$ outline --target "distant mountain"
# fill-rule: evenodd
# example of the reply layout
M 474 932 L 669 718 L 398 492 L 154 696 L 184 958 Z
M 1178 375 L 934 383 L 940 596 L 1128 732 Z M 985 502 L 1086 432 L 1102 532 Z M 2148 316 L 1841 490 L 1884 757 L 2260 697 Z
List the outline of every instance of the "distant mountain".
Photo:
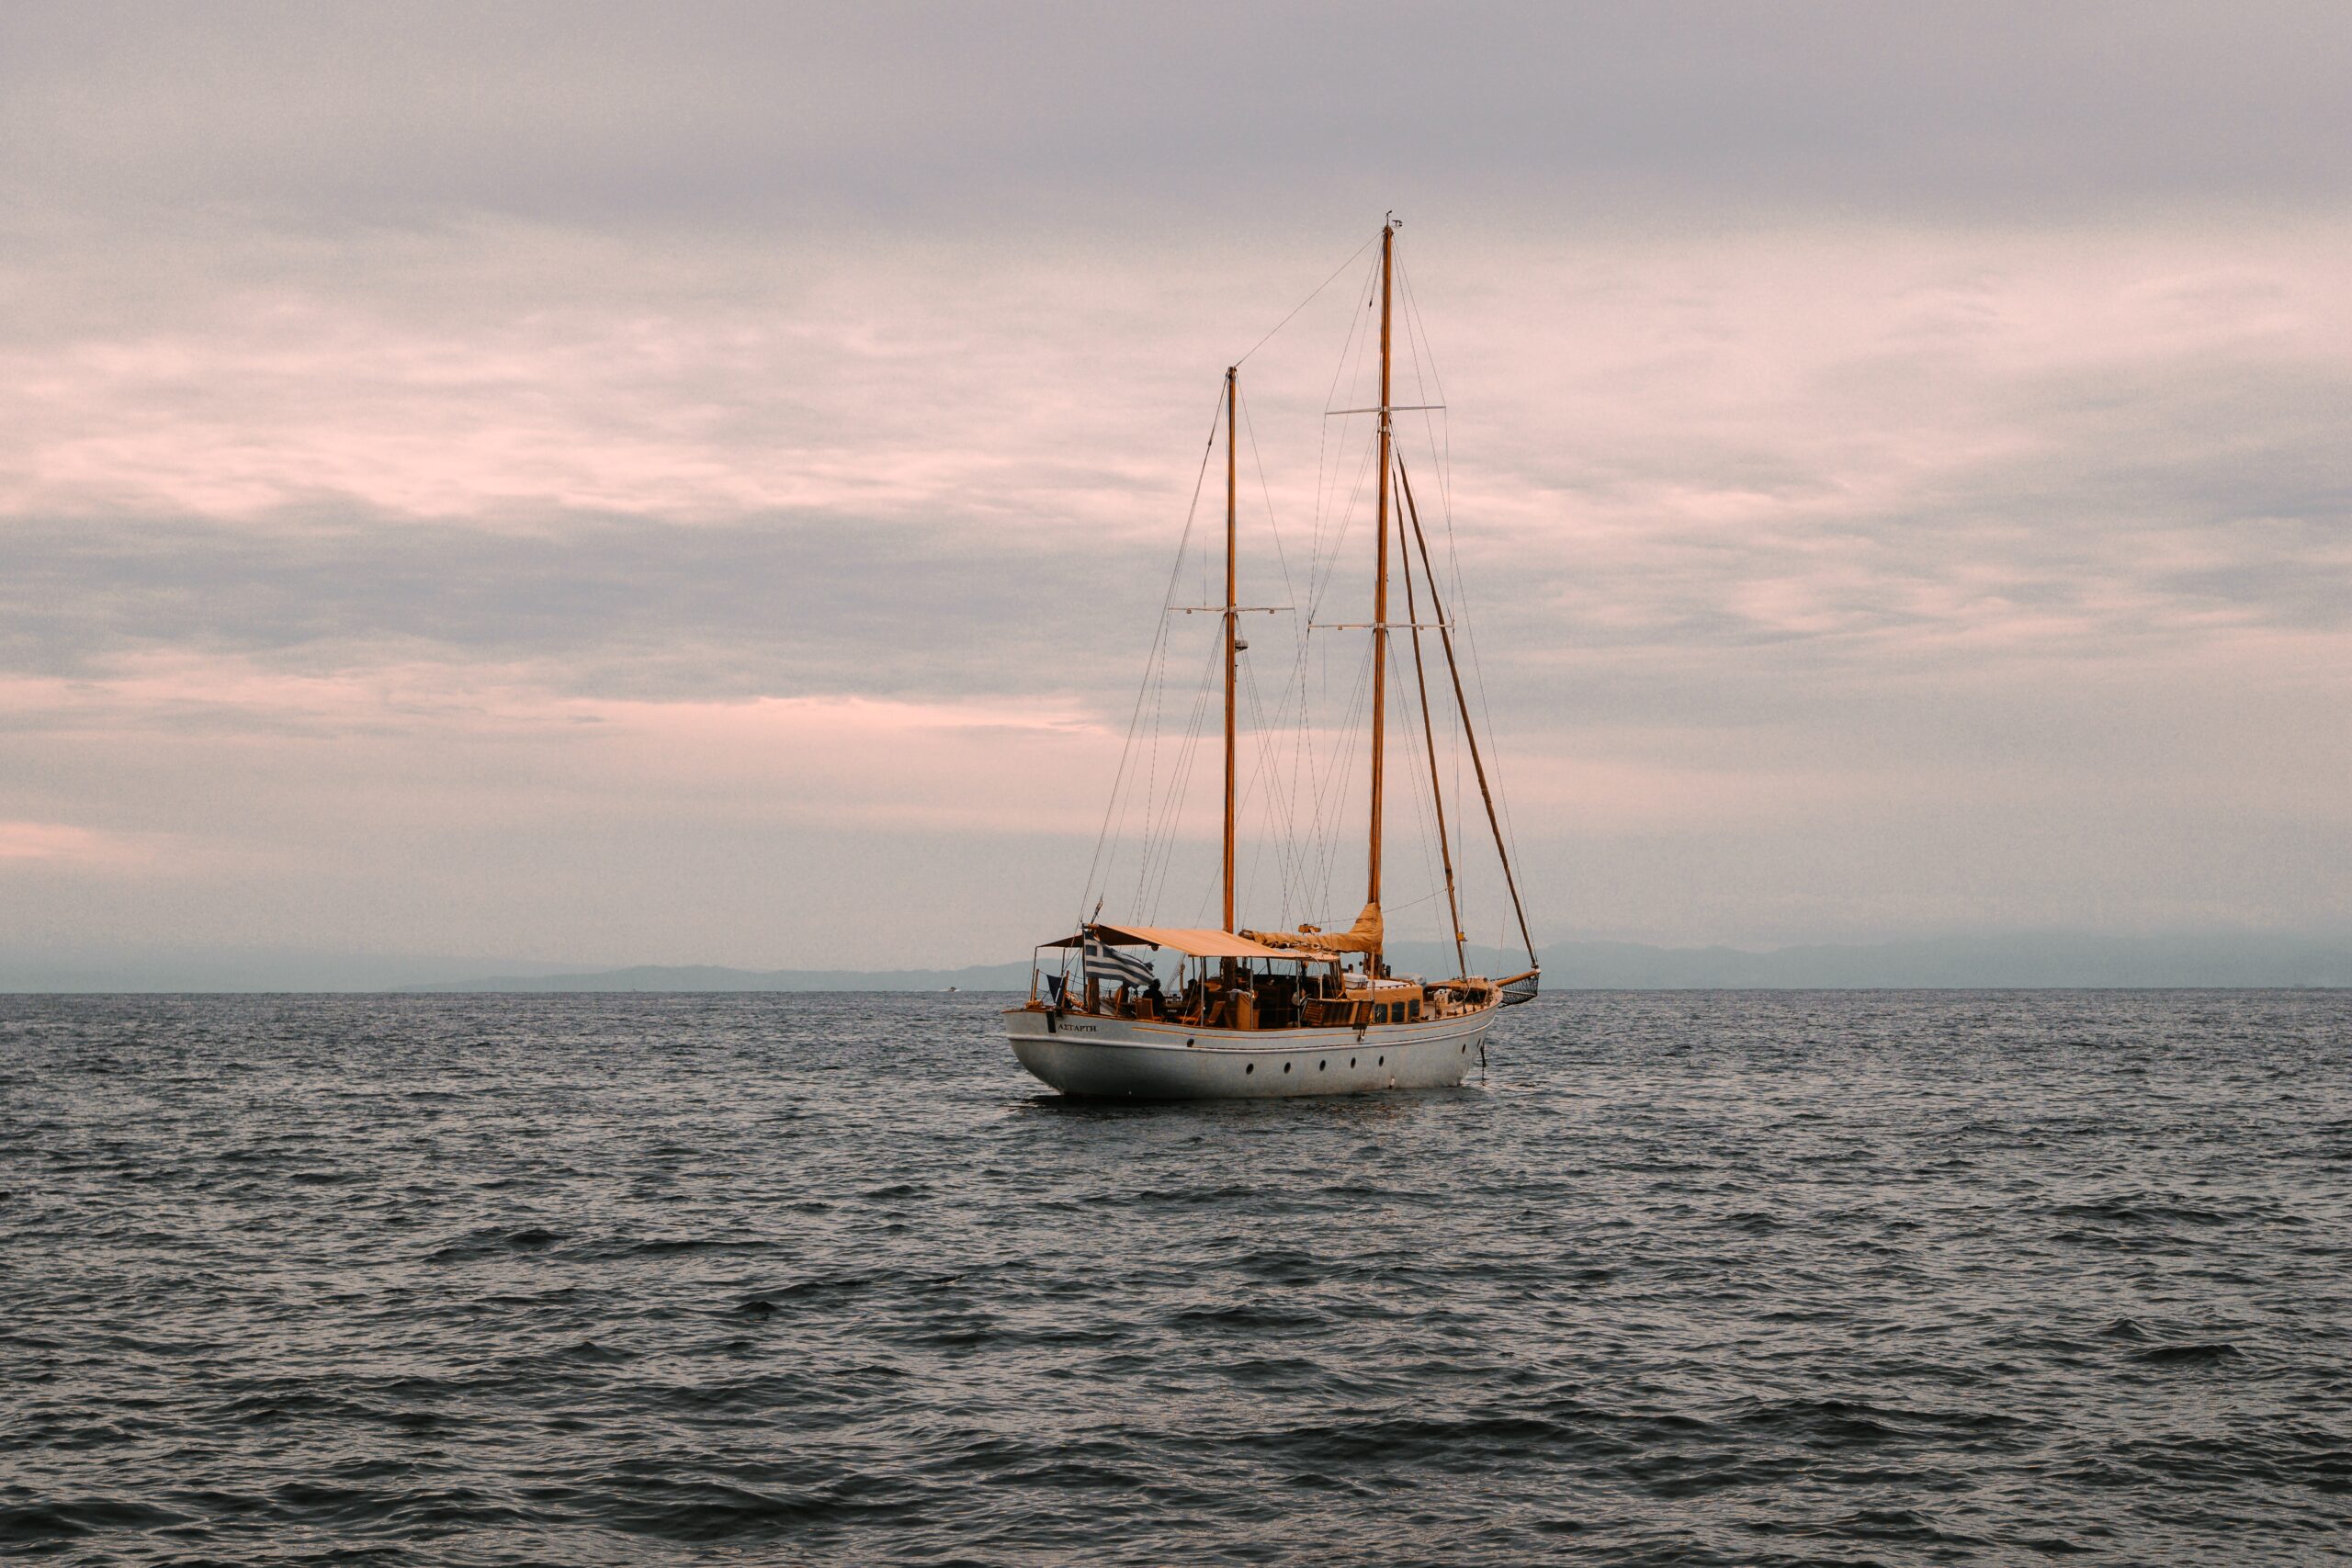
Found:
M 899 991 L 940 991 L 951 987 L 967 990 L 1027 990 L 1031 967 L 1025 962 L 944 970 L 749 970 L 707 965 L 673 966 L 644 965 L 593 972 L 538 976 L 513 976 L 397 987 L 401 991 L 417 993 L 580 992 Z
M 1818 945 L 1757 951 L 1724 947 L 1665 948 L 1622 942 L 1570 942 L 1545 948 L 1543 980 L 1547 989 L 2215 987 L 2352 987 L 2352 944 L 2251 936 L 2105 938 L 2049 934 L 1924 940 L 1870 945 Z M 712 966 L 642 966 L 582 973 L 504 976 L 398 987 L 412 992 L 756 991 L 873 990 L 1026 990 L 1030 970 L 1026 962 L 941 970 L 748 970 Z M 1398 969 L 1432 976 L 1454 973 L 1453 950 L 1441 943 L 1404 942 L 1389 953 Z M 1524 967 L 1524 954 L 1473 949 L 1469 955 L 1472 969 L 1498 976 Z
M 1756 952 L 1723 947 L 1672 949 L 1616 942 L 1570 942 L 1553 945 L 1545 953 L 1544 983 L 1552 988 L 1826 988 L 2256 987 L 2352 987 L 2352 944 L 2236 935 L 2131 938 L 2100 938 L 2052 933 L 1921 940 L 1870 945 L 1810 945 Z
M 2120 938 L 2060 933 L 2009 933 L 1865 944 L 1794 946 L 1763 951 L 1723 947 L 1671 948 L 1624 942 L 1562 940 L 1544 948 L 1544 989 L 1818 988 L 2245 987 L 2352 987 L 2352 936 L 2208 934 Z M 1029 978 L 1026 961 L 941 969 L 746 969 L 702 965 L 587 969 L 513 959 L 192 949 L 102 953 L 0 952 L 0 993 L 502 992 L 626 991 L 1023 990 Z M 1433 942 L 1402 942 L 1390 954 L 1398 970 L 1434 976 L 1455 973 L 1453 948 Z M 1520 953 L 1472 949 L 1472 971 L 1503 976 L 1524 966 Z M 419 984 L 420 979 L 470 974 L 482 976 Z

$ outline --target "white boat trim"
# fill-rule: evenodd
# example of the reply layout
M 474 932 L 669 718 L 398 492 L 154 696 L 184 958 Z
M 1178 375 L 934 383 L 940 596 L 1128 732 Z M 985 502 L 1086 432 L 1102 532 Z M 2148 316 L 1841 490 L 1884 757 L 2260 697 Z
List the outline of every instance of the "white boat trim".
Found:
M 1023 1066 L 1052 1089 L 1075 1097 L 1159 1100 L 1302 1097 L 1458 1087 L 1483 1060 L 1484 1039 L 1495 1008 L 1405 1024 L 1247 1031 L 1207 1028 L 1025 1007 L 1005 1010 L 1006 1038 Z

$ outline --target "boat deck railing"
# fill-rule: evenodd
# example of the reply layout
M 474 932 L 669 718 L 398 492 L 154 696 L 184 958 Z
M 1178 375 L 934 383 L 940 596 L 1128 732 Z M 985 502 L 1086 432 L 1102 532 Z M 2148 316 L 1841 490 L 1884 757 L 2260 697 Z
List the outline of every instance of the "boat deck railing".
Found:
M 1423 986 L 1385 983 L 1375 991 L 1354 990 L 1333 996 L 1305 994 L 1292 987 L 1273 984 L 1255 989 L 1190 987 L 1173 997 L 1122 987 L 1090 997 L 1075 986 L 1065 991 L 1059 1005 L 1040 996 L 1031 1001 L 1033 1010 L 1218 1029 L 1265 1030 L 1365 1026 L 1427 1021 L 1473 1014 L 1496 1005 L 1496 985 L 1483 980 L 1457 979 Z

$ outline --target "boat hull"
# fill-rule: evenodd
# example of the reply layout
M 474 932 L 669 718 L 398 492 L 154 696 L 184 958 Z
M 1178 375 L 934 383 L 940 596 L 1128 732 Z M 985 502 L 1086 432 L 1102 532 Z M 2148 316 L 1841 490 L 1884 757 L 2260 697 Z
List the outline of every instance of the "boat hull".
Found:
M 1036 1077 L 1065 1095 L 1087 1098 L 1170 1100 L 1269 1098 L 1356 1094 L 1458 1086 L 1483 1060 L 1483 1040 L 1496 1010 L 1408 1024 L 1269 1031 L 1218 1030 L 1022 1008 L 1005 1010 L 1006 1033 L 1016 1057 Z

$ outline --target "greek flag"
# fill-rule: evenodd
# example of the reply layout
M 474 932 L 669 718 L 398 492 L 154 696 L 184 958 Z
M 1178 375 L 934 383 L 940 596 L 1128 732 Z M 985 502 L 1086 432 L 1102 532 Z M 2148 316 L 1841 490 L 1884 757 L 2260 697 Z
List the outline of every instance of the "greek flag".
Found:
M 1084 962 L 1091 976 L 1106 983 L 1142 987 L 1149 985 L 1156 977 L 1150 965 L 1140 958 L 1114 949 L 1098 939 L 1090 936 L 1084 949 Z

